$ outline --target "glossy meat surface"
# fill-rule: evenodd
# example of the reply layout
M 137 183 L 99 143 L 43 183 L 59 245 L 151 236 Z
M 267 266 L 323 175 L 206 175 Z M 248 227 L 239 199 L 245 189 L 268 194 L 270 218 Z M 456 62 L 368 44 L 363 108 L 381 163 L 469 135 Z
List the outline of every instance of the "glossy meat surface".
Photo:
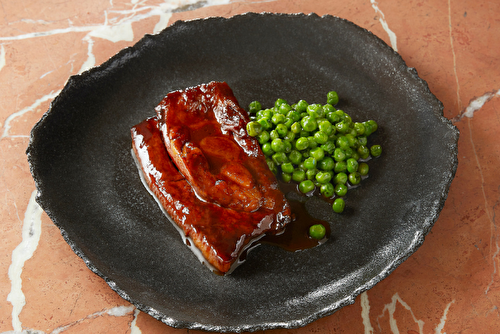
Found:
M 229 86 L 223 82 L 210 82 L 210 83 L 170 93 L 161 101 L 156 110 L 166 148 L 175 164 L 190 183 L 199 197 L 207 201 L 240 211 L 253 212 L 262 207 L 269 209 L 281 205 L 282 195 L 278 188 L 275 178 L 268 168 L 265 159 L 256 140 L 247 135 L 245 127 L 249 119 L 247 112 L 240 107 Z
M 251 244 L 266 234 L 280 233 L 291 220 L 290 206 L 283 195 L 277 188 L 277 182 L 274 176 L 269 170 L 258 144 L 256 151 L 250 151 L 254 144 L 241 136 L 245 148 L 230 137 L 223 135 L 224 127 L 212 119 L 195 122 L 197 126 L 210 124 L 208 132 L 198 131 L 196 140 L 197 148 L 184 152 L 195 154 L 188 157 L 189 166 L 196 161 L 201 161 L 200 168 L 195 171 L 188 170 L 190 176 L 210 177 L 206 172 L 221 178 L 227 183 L 232 196 L 230 201 L 237 202 L 242 201 L 246 204 L 240 208 L 223 206 L 214 201 L 201 200 L 188 178 L 181 173 L 173 162 L 164 142 L 165 137 L 160 129 L 164 123 L 159 120 L 158 116 L 144 121 L 132 128 L 131 132 L 133 141 L 132 146 L 147 185 L 166 212 L 189 240 L 201 253 L 208 263 L 221 273 L 228 273 L 235 267 L 242 252 Z M 260 193 L 259 206 L 251 211 L 247 210 L 248 189 L 254 189 Z M 233 130 L 245 129 L 246 121 L 239 125 Z M 237 158 L 228 161 L 228 157 L 239 154 Z M 253 152 L 254 157 L 244 152 Z

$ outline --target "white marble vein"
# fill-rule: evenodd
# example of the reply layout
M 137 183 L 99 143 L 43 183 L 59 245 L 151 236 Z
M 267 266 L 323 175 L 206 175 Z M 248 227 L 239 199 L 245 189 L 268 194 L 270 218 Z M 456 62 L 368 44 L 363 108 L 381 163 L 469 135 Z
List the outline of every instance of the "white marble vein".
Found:
M 33 191 L 26 209 L 25 215 L 22 228 L 22 242 L 16 247 L 12 253 L 12 262 L 8 271 L 8 276 L 11 282 L 11 290 L 7 297 L 7 301 L 12 304 L 12 326 L 15 331 L 22 331 L 22 325 L 19 316 L 23 308 L 26 303 L 25 296 L 22 290 L 22 280 L 21 276 L 25 262 L 31 258 L 38 245 L 41 234 L 41 220 L 42 210 L 35 200 L 37 192 Z
M 460 94 L 460 86 L 458 77 L 457 73 L 456 62 L 456 56 L 454 48 L 453 38 L 452 31 L 451 10 L 451 5 L 450 0 L 448 0 L 448 18 L 449 32 L 449 36 L 451 48 L 453 59 L 453 68 L 456 84 L 457 105 L 458 105 L 460 111 L 462 108 L 462 104 Z
M 447 315 L 451 305 L 452 304 L 456 301 L 454 300 L 453 300 L 449 303 L 448 303 L 444 311 L 443 315 L 440 320 L 440 322 L 435 329 L 435 334 L 446 334 L 441 331 L 443 330 L 447 319 Z
M 3 44 L 1 44 L 0 47 L 0 71 L 2 70 L 5 65 L 5 60 L 6 56 L 5 49 Z
M 397 37 L 395 33 L 390 29 L 383 13 L 378 6 L 378 3 L 374 0 L 370 0 L 372 6 L 375 11 L 379 16 L 379 21 L 381 24 L 383 28 L 387 33 L 389 37 L 391 45 L 391 46 L 396 52 L 398 51 L 397 44 Z
M 368 297 L 367 292 L 363 292 L 360 296 L 361 306 L 362 310 L 361 315 L 363 321 L 364 329 L 364 334 L 373 334 L 374 330 L 371 324 L 369 315 L 370 309 L 369 301 Z
M 382 314 L 377 317 L 377 321 L 384 315 L 387 310 L 389 316 L 389 320 L 390 326 L 392 333 L 396 334 L 400 334 L 394 314 L 398 303 L 402 306 L 408 311 L 409 311 L 414 321 L 417 325 L 419 329 L 419 334 L 424 334 L 423 330 L 424 322 L 423 320 L 418 320 L 414 314 L 413 311 L 409 305 L 401 299 L 398 293 L 395 293 L 392 298 L 390 303 L 385 305 L 384 310 L 383 308 Z M 379 324 L 379 328 L 381 331 L 380 322 Z

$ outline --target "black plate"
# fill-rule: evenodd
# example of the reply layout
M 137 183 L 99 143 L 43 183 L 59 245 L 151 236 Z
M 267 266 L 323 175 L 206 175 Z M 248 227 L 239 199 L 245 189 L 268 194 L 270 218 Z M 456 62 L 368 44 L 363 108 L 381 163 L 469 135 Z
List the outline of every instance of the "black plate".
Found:
M 228 19 L 214 18 L 176 23 L 156 36 L 146 36 L 133 47 L 125 49 L 102 65 L 70 79 L 64 89 L 32 132 L 28 158 L 38 191 L 38 202 L 59 228 L 72 249 L 121 296 L 152 316 L 174 327 L 229 332 L 299 327 L 352 303 L 357 295 L 373 286 L 391 272 L 420 246 L 442 209 L 457 166 L 458 131 L 442 114 L 442 106 L 413 68 L 407 67 L 401 57 L 376 36 L 348 21 L 333 16 L 261 14 L 245 14 Z M 262 246 L 250 253 L 246 263 L 228 277 L 218 277 L 202 266 L 186 247 L 141 183 L 131 155 L 130 127 L 155 113 L 153 109 L 167 92 L 211 81 L 227 81 L 243 106 L 256 99 L 270 106 L 278 96 L 293 102 L 301 98 L 310 102 L 325 103 L 326 91 L 336 90 L 341 97 L 340 106 L 356 120 L 376 119 L 380 128 L 371 141 L 383 144 L 384 156 L 371 161 L 370 177 L 348 195 L 346 212 L 341 215 L 334 214 L 328 204 L 312 199 L 307 206 L 314 215 L 331 223 L 332 237 L 325 245 L 293 254 L 272 246 Z

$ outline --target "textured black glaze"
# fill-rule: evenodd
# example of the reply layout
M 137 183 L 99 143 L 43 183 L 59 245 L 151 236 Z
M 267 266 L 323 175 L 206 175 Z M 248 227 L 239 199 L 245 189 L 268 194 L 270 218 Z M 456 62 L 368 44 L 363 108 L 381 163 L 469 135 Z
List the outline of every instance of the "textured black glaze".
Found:
M 102 65 L 70 79 L 49 110 L 34 128 L 27 154 L 38 191 L 38 202 L 60 229 L 66 241 L 91 270 L 103 278 L 120 295 L 154 317 L 173 327 L 228 332 L 300 327 L 354 302 L 355 297 L 387 276 L 419 247 L 440 213 L 456 170 L 458 131 L 442 114 L 443 107 L 414 69 L 407 67 L 401 57 L 376 36 L 350 22 L 336 17 L 311 15 L 245 14 L 228 19 L 216 18 L 176 23 L 155 36 L 146 36 L 133 47 L 125 49 Z M 293 101 L 302 98 L 311 103 L 324 103 L 327 90 L 336 90 L 342 99 L 338 105 L 356 120 L 376 119 L 380 128 L 371 140 L 384 146 L 383 156 L 370 162 L 370 177 L 348 195 L 346 212 L 341 215 L 334 214 L 327 203 L 314 199 L 306 203 L 312 214 L 331 223 L 332 238 L 321 247 L 297 253 L 290 253 L 276 247 L 262 246 L 251 252 L 246 263 L 228 277 L 219 277 L 204 268 L 186 247 L 141 183 L 131 155 L 130 127 L 155 113 L 153 109 L 167 92 L 212 81 L 228 81 L 242 107 L 256 99 L 269 106 L 278 96 Z

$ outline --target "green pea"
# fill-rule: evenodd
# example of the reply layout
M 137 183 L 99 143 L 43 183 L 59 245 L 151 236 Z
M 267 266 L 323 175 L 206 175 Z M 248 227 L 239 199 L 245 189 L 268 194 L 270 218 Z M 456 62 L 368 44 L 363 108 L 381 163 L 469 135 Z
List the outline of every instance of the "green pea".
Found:
M 285 115 L 284 115 L 277 113 L 278 114 L 274 114 L 271 119 L 272 123 L 276 124 L 275 125 L 279 124 L 284 123 L 286 118 Z
M 256 121 L 261 125 L 261 126 L 263 130 L 268 130 L 272 129 L 274 125 L 272 123 L 269 118 L 261 118 Z
M 273 150 L 270 142 L 267 142 L 262 145 L 262 150 L 265 156 L 271 156 L 275 153 L 274 150 Z
M 366 176 L 368 174 L 369 170 L 369 165 L 367 163 L 363 162 L 359 164 L 358 171 L 359 172 L 361 176 Z
M 325 154 L 324 150 L 320 147 L 316 147 L 316 148 L 310 150 L 310 156 L 318 161 L 322 160 L 324 158 Z
M 341 197 L 346 195 L 348 190 L 348 187 L 344 184 L 340 183 L 335 186 L 335 190 L 334 191 L 336 195 Z
M 272 156 L 273 161 L 278 165 L 280 165 L 286 162 L 288 162 L 288 157 L 287 157 L 285 152 L 277 152 L 278 153 L 274 153 Z
M 279 108 L 279 106 L 285 103 L 286 105 L 287 101 L 285 99 L 279 98 L 275 101 L 275 107 L 278 108 Z
M 318 144 L 315 139 L 314 136 L 310 136 L 308 137 L 307 137 L 309 144 L 308 144 L 309 149 L 313 149 L 319 146 L 318 145 Z
M 361 176 L 359 172 L 352 172 L 354 173 L 350 173 L 348 177 L 349 182 L 353 185 L 356 185 L 360 183 L 361 181 Z
M 287 103 L 282 103 L 278 108 L 278 112 L 284 115 L 286 115 L 292 110 L 291 106 Z
M 259 144 L 261 144 L 262 145 L 270 140 L 270 135 L 268 131 L 262 131 L 257 137 Z
M 315 188 L 313 181 L 309 180 L 304 180 L 299 183 L 299 190 L 303 193 L 305 194 L 310 192 L 314 190 Z
M 319 240 L 323 239 L 325 237 L 326 233 L 326 228 L 321 224 L 316 224 L 309 227 L 309 236 L 314 239 Z
M 272 148 L 274 152 L 283 152 L 285 151 L 285 147 L 282 139 L 278 138 L 274 139 L 273 139 L 271 143 L 271 148 Z
M 349 124 L 343 121 L 341 121 L 335 124 L 336 130 L 340 133 L 344 134 L 348 132 L 350 129 Z
M 294 123 L 300 121 L 300 114 L 299 112 L 295 110 L 292 110 L 287 113 L 286 117 L 292 119 Z
M 336 91 L 331 91 L 327 93 L 327 103 L 332 105 L 336 105 L 339 101 L 339 99 L 338 95 Z
M 320 146 L 324 151 L 331 155 L 334 151 L 336 147 L 334 142 L 330 140 L 327 141 L 327 142 Z
M 338 123 L 341 119 L 339 115 L 334 111 L 330 111 L 332 112 L 328 112 L 326 115 L 327 120 L 331 123 L 334 124 Z
M 365 127 L 362 123 L 358 122 L 357 122 L 355 123 L 354 124 L 354 129 L 355 129 L 358 136 L 360 136 L 364 134 L 365 132 Z
M 324 197 L 329 198 L 333 196 L 334 194 L 334 188 L 333 184 L 328 182 L 329 183 L 321 184 L 320 187 L 320 192 Z
M 300 137 L 308 137 L 312 134 L 311 133 L 302 129 L 299 134 Z
M 281 136 L 281 138 L 285 137 L 288 131 L 288 129 L 285 124 L 279 124 L 276 126 L 276 130 L 280 138 Z
M 306 112 L 308 104 L 305 100 L 299 100 L 296 105 L 296 108 L 295 108 L 298 112 L 303 113 L 301 112 Z
M 259 110 L 256 114 L 257 119 L 266 118 L 271 119 L 272 115 L 273 115 L 271 109 L 262 109 L 264 110 Z
M 346 136 L 342 135 L 338 137 L 336 141 L 336 146 L 344 150 L 351 146 L 349 146 L 349 142 Z
M 316 174 L 320 171 L 315 168 L 311 169 L 307 169 L 306 172 L 306 178 L 309 180 L 315 181 Z
M 365 123 L 368 123 L 371 127 L 371 133 L 372 133 L 378 130 L 378 123 L 376 121 L 372 120 L 369 120 Z
M 341 213 L 344 211 L 345 207 L 345 202 L 343 198 L 339 198 L 335 199 L 332 205 L 332 209 L 337 213 Z
M 272 159 L 268 158 L 266 158 L 266 162 L 268 166 L 272 173 L 276 175 L 278 171 L 277 165 Z
M 270 139 L 272 140 L 280 138 L 279 134 L 276 129 L 274 129 L 269 132 L 270 134 Z
M 307 149 L 309 146 L 309 142 L 307 138 L 305 137 L 302 137 L 298 138 L 295 144 L 296 149 L 300 151 Z
M 289 173 L 289 174 L 293 173 L 294 169 L 293 164 L 290 162 L 286 162 L 281 165 L 281 170 L 285 173 Z
M 336 184 L 346 184 L 348 179 L 347 173 L 341 172 L 334 176 L 333 183 Z
M 360 158 L 360 157 L 357 151 L 352 151 L 352 153 L 350 157 L 356 160 L 357 162 Z
M 316 119 L 324 117 L 324 111 L 321 104 L 310 104 L 307 108 L 307 112 L 309 115 L 311 117 Z
M 331 157 L 328 156 L 323 159 L 319 161 L 318 166 L 319 169 L 325 171 L 330 171 L 334 170 L 335 162 Z
M 328 135 L 324 132 L 320 130 L 321 131 L 317 131 L 314 135 L 314 140 L 319 144 L 325 144 L 328 140 Z
M 249 105 L 249 112 L 252 113 L 256 113 L 262 109 L 261 103 L 258 101 L 252 101 Z
M 296 136 L 296 134 L 295 133 L 291 131 L 287 131 L 286 136 L 285 134 L 284 139 L 290 141 L 294 141 L 294 140 Z
M 305 116 L 301 121 L 301 125 L 304 130 L 310 132 L 316 130 L 317 126 L 317 122 L 316 121 L 313 117 L 307 116 Z
M 284 148 L 284 152 L 288 154 L 289 153 L 290 153 L 292 149 L 292 145 L 290 141 L 288 140 L 283 140 Z
M 374 145 L 370 147 L 370 153 L 373 157 L 377 157 L 381 155 L 382 151 L 382 149 L 380 145 Z
M 327 102 L 324 106 L 323 104 L 323 109 L 325 113 L 325 115 L 336 110 L 335 107 L 332 107 L 334 106 L 328 103 Z
M 323 120 L 319 122 L 318 121 L 318 126 L 319 130 L 326 134 L 326 135 L 330 135 L 333 131 L 334 128 L 332 124 L 327 120 Z
M 341 161 L 345 160 L 346 156 L 345 151 L 340 148 L 336 148 L 334 151 L 333 157 L 335 161 Z
M 299 134 L 301 132 L 302 128 L 301 124 L 299 123 L 301 122 L 294 122 L 291 126 L 290 128 L 292 132 L 296 133 L 294 134 Z
M 358 161 L 352 158 L 348 158 L 346 162 L 347 164 L 347 170 L 349 173 L 353 173 L 358 171 L 359 166 Z
M 349 147 L 345 149 L 344 152 L 346 156 L 346 160 L 352 157 L 352 154 L 355 152 L 352 150 L 353 149 Z
M 359 145 L 357 138 L 350 133 L 349 133 L 345 135 L 345 137 L 348 142 L 349 147 L 353 148 L 357 148 Z
M 334 170 L 335 173 L 346 172 L 347 170 L 347 165 L 346 161 L 339 161 L 335 163 Z
M 302 160 L 302 154 L 297 150 L 292 149 L 288 155 L 290 162 L 296 165 L 298 165 Z
M 281 175 L 281 179 L 285 182 L 287 183 L 291 181 L 292 177 L 292 175 L 288 173 L 282 172 Z
M 299 169 L 295 169 L 292 174 L 292 180 L 299 183 L 305 180 L 306 178 L 306 174 L 304 170 Z
M 317 165 L 317 160 L 313 157 L 308 157 L 308 158 L 304 160 L 304 167 L 307 169 L 315 169 Z
M 330 182 L 332 178 L 332 173 L 327 171 L 319 171 L 315 176 L 316 181 L 317 181 L 322 184 L 324 184 Z
M 360 145 L 357 150 L 358 153 L 361 159 L 366 159 L 368 158 L 370 154 L 370 150 L 365 146 L 364 145 Z
M 246 128 L 248 135 L 252 137 L 256 137 L 258 135 L 262 132 L 262 127 L 259 123 L 255 121 L 252 121 L 247 123 Z

